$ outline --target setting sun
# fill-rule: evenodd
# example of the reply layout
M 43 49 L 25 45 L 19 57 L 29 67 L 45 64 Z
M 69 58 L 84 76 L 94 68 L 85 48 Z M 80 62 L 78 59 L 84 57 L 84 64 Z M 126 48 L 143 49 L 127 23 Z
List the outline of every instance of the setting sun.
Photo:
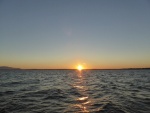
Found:
M 78 65 L 77 68 L 80 72 L 83 68 L 83 66 L 82 65 Z

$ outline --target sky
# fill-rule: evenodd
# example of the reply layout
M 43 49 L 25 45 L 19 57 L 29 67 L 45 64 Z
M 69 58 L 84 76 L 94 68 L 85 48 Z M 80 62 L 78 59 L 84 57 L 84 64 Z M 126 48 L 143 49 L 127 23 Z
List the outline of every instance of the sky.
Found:
M 84 68 L 94 69 L 117 68 L 137 68 L 150 67 L 150 0 L 0 0 L 0 66 L 7 66 L 28 69 L 32 68 L 37 69 L 73 69 L 79 64 L 83 65 Z

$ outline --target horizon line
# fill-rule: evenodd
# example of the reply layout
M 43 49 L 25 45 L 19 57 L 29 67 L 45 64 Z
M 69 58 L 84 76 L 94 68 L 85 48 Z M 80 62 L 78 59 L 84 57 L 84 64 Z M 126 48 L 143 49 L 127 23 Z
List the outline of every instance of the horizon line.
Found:
M 72 69 L 66 68 L 44 68 L 46 69 L 42 68 L 19 68 L 7 66 L 0 66 L 0 69 L 15 69 L 28 70 L 78 70 L 75 68 L 70 68 Z M 131 67 L 127 68 L 91 68 L 81 69 L 84 70 L 120 70 L 133 69 L 150 69 L 150 67 L 136 67 L 132 68 Z
M 33 68 L 25 69 L 19 68 L 15 68 L 9 67 L 11 68 L 0 68 L 0 70 L 76 70 L 78 69 L 73 69 L 61 68 L 57 68 L 51 69 L 53 68 L 49 69 L 42 69 L 38 68 L 40 69 Z M 146 69 L 150 69 L 150 67 L 145 67 L 147 68 L 107 68 L 109 69 L 103 68 L 104 69 L 100 68 L 95 68 L 91 69 L 93 68 L 89 69 L 81 69 L 84 70 L 135 70 Z

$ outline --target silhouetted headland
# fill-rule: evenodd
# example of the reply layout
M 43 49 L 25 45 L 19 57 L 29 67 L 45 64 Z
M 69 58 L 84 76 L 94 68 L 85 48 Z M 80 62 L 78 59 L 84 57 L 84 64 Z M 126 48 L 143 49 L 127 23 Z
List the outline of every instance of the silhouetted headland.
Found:
M 17 68 L 5 66 L 0 66 L 0 69 L 11 70 L 16 69 L 16 70 L 21 68 Z

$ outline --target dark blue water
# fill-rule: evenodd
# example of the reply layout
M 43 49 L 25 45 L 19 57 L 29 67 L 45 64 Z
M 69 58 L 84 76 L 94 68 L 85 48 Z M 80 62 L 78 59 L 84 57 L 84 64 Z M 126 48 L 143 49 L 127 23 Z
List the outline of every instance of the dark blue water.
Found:
M 150 113 L 150 70 L 84 70 L 80 72 L 76 70 L 0 70 L 0 113 L 89 113 L 146 113 Z

